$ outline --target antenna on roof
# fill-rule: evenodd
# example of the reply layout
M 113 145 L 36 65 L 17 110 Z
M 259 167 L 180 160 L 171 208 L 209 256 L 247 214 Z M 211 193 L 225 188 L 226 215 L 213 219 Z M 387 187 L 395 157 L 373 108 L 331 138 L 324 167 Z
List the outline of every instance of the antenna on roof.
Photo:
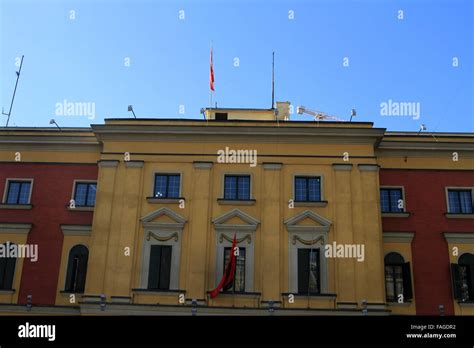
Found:
M 61 129 L 54 119 L 51 119 L 49 123 L 49 124 L 53 124 L 57 126 L 56 127 L 61 131 Z
M 425 124 L 422 124 L 421 123 L 420 128 L 417 134 L 418 136 L 422 131 L 426 131 L 427 129 L 427 128 Z
M 128 110 L 130 113 L 131 111 L 133 115 L 136 120 L 136 116 L 134 112 L 133 107 L 132 105 L 128 105 Z
M 12 109 L 13 104 L 16 93 L 18 83 L 21 71 L 24 55 L 22 55 L 20 64 L 19 69 L 19 71 L 16 71 L 17 78 L 16 81 L 12 98 L 9 111 L 8 113 L 5 113 L 2 107 L 2 114 L 7 116 L 6 127 L 8 127 Z
M 271 109 L 274 109 L 274 53 L 275 53 L 273 50 L 272 55 L 272 102 Z
M 348 122 L 352 122 L 352 118 L 356 116 L 357 112 L 356 114 L 356 109 L 351 109 L 351 114 L 350 121 Z
M 325 112 L 314 110 L 309 109 L 303 106 L 298 106 L 297 109 L 297 113 L 301 115 L 304 113 L 314 116 L 315 121 L 321 121 L 319 120 L 328 121 L 340 121 L 344 122 L 345 121 L 337 117 L 326 114 Z

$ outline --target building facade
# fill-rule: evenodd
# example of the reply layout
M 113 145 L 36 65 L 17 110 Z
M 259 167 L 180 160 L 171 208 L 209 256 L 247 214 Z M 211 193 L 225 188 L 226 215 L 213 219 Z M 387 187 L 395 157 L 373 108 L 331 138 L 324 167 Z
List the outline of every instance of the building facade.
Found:
M 435 314 L 461 315 L 474 314 L 474 226 L 473 222 L 474 158 L 474 134 L 390 132 L 363 122 L 290 122 L 287 103 L 278 103 L 277 110 L 229 109 L 205 110 L 206 120 L 134 119 L 110 119 L 86 129 L 62 129 L 10 128 L 0 130 L 0 192 L 4 192 L 0 212 L 0 242 L 14 250 L 32 251 L 37 246 L 37 260 L 27 254 L 0 258 L 0 314 L 192 314 L 219 314 L 344 315 Z M 220 281 L 231 252 L 237 254 L 236 276 L 231 288 L 210 299 L 209 293 Z M 230 248 L 235 235 L 239 250 Z

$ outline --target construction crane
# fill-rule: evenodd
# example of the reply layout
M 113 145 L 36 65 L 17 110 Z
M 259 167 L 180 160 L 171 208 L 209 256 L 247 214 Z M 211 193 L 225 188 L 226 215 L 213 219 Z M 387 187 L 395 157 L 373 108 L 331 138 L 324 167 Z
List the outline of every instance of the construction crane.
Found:
M 297 113 L 301 115 L 301 114 L 305 113 L 314 116 L 316 122 L 317 121 L 345 121 L 345 120 L 332 116 L 320 111 L 316 111 L 305 108 L 307 107 L 302 106 L 298 106 L 297 109 Z

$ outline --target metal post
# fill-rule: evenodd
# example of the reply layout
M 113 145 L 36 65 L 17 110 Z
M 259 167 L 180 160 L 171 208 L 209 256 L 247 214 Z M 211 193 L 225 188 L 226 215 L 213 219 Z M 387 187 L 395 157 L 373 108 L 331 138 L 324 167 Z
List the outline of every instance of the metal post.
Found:
M 27 311 L 31 311 L 32 307 L 32 295 L 28 294 L 30 295 L 27 295 L 27 303 L 26 305 Z
M 105 294 L 101 294 L 100 297 L 100 309 L 101 311 L 105 311 L 106 303 L 106 298 Z
M 367 316 L 368 314 L 367 304 L 367 300 L 362 300 L 362 314 L 363 316 Z
M 440 316 L 445 316 L 445 309 L 444 305 L 440 304 L 438 307 L 440 315 L 439 313 Z
M 2 111 L 3 114 L 7 116 L 6 128 L 7 127 L 8 127 L 12 109 L 13 104 L 16 93 L 18 83 L 21 72 L 22 65 L 24 57 L 24 55 L 22 55 L 19 70 L 20 71 L 16 72 L 17 76 L 13 94 L 10 106 L 9 111 L 7 114 Z

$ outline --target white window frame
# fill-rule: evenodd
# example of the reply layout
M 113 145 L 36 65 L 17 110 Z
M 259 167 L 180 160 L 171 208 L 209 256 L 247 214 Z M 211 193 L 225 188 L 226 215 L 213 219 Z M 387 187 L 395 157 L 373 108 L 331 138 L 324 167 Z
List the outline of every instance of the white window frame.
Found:
M 239 209 L 233 209 L 212 220 L 216 234 L 216 262 L 215 287 L 219 283 L 224 272 L 224 247 L 232 247 L 234 233 L 236 234 L 237 246 L 246 248 L 245 273 L 245 292 L 254 292 L 254 248 L 256 229 L 261 222 Z M 235 217 L 240 218 L 245 224 L 226 224 L 227 221 Z
M 180 258 L 181 260 L 181 244 L 183 236 L 183 231 L 186 220 L 178 214 L 168 208 L 161 208 L 156 211 L 152 212 L 141 219 L 143 224 L 144 230 L 142 249 L 142 256 L 140 276 L 140 289 L 148 289 L 149 264 L 151 247 L 153 245 L 163 245 L 172 246 L 171 256 L 170 279 L 169 290 L 179 290 Z M 153 220 L 164 214 L 176 222 L 175 223 L 163 222 L 154 222 Z M 152 234 L 153 234 L 162 240 L 155 239 Z M 157 288 L 157 292 L 162 291 Z
M 320 179 L 320 201 L 325 201 L 324 192 L 324 178 L 323 174 L 318 173 L 314 173 L 310 172 L 312 173 L 294 173 L 292 176 L 292 183 L 293 191 L 292 189 L 293 195 L 293 201 L 296 202 L 296 187 L 295 183 L 296 177 L 302 177 L 300 176 L 307 177 L 319 177 Z M 311 203 L 311 201 L 298 201 L 298 203 Z
M 97 180 L 93 180 L 87 179 L 88 180 L 75 179 L 73 182 L 72 190 L 71 195 L 71 200 L 75 200 L 74 201 L 75 206 L 80 207 L 88 207 L 92 208 L 96 206 L 95 205 L 96 201 L 93 206 L 78 206 L 76 203 L 75 197 L 76 185 L 82 183 L 95 183 L 96 185 L 96 192 L 97 194 Z M 96 199 L 97 199 L 97 195 L 96 194 Z
M 407 208 L 407 203 L 405 195 L 405 190 L 404 186 L 396 185 L 381 185 L 379 189 L 379 190 L 380 210 L 382 214 L 388 214 L 405 213 L 408 211 Z M 382 212 L 380 195 L 380 191 L 383 189 L 401 189 L 402 192 L 403 208 L 401 212 L 390 212 L 392 211 L 386 212 Z
M 289 293 L 298 294 L 298 249 L 320 249 L 320 294 L 327 294 L 329 283 L 328 261 L 324 254 L 325 252 L 324 247 L 328 242 L 328 235 L 332 222 L 311 210 L 306 210 L 288 219 L 284 222 L 288 233 L 288 261 Z M 299 225 L 298 222 L 308 218 L 315 220 L 315 225 Z
M 164 170 L 159 170 L 157 171 L 153 171 L 152 173 L 151 188 L 151 193 L 149 197 L 149 198 L 160 199 L 178 199 L 183 197 L 182 191 L 183 179 L 183 173 L 182 171 Z M 155 181 L 156 175 L 179 175 L 179 191 L 178 196 L 177 198 L 173 198 L 163 197 L 164 198 L 154 196 L 155 192 Z
M 236 233 L 237 240 L 244 238 L 246 238 L 236 245 L 240 248 L 245 248 L 245 292 L 253 292 L 254 286 L 253 278 L 254 279 L 254 237 L 250 231 L 236 231 L 231 232 L 218 232 L 217 244 L 216 273 L 216 286 L 221 279 L 224 272 L 224 251 L 226 247 L 232 248 L 232 243 L 228 239 L 233 240 L 234 232 Z M 221 238 L 220 234 L 223 234 L 229 239 Z
M 2 203 L 5 204 L 10 204 L 5 202 L 7 202 L 7 200 L 8 194 L 10 181 L 15 181 L 30 182 L 30 189 L 28 198 L 28 202 L 26 203 L 18 204 L 21 205 L 25 204 L 27 205 L 31 204 L 31 198 L 33 189 L 34 179 L 32 178 L 6 178 L 6 179 L 3 198 Z
M 446 212 L 450 214 L 463 214 L 461 213 L 455 213 L 451 212 L 451 209 L 449 205 L 449 190 L 470 190 L 471 192 L 471 203 L 473 206 L 474 208 L 474 187 L 462 187 L 448 186 L 446 187 L 445 188 L 445 192 L 446 208 L 447 208 Z M 471 214 L 474 214 L 474 210 L 473 213 Z
M 320 272 L 319 276 L 320 280 L 320 293 L 325 295 L 328 291 L 328 261 L 324 254 L 325 253 L 324 246 L 327 242 L 327 234 L 323 233 L 305 233 L 303 236 L 294 232 L 290 232 L 289 235 L 290 240 L 289 255 L 289 293 L 298 294 L 298 249 L 319 249 L 320 253 L 319 268 Z M 293 245 L 293 239 L 295 235 L 304 240 L 315 240 L 322 237 L 322 244 L 318 243 L 314 245 L 306 245 L 297 240 Z
M 249 194 L 249 200 L 253 200 L 254 199 L 253 192 L 253 185 L 254 177 L 253 173 L 249 172 L 223 172 L 221 176 L 221 195 L 220 199 L 225 199 L 225 177 L 228 176 L 248 176 L 250 177 Z M 235 200 L 233 199 L 228 199 L 231 200 Z M 237 200 L 239 199 L 234 199 Z

